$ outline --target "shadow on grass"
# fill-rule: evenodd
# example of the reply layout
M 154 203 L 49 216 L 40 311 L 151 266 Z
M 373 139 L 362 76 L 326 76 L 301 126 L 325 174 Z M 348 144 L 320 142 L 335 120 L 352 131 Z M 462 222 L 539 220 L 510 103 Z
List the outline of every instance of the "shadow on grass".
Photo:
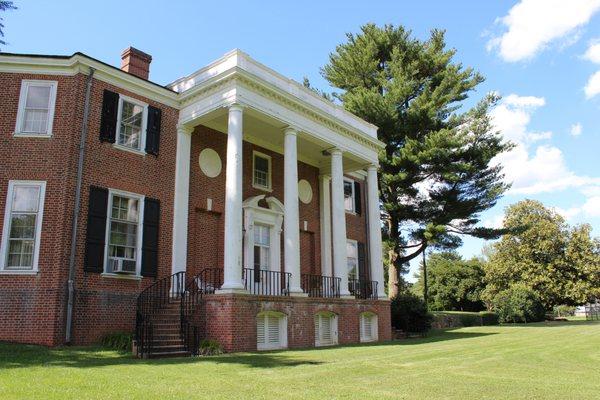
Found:
M 121 353 L 104 349 L 99 347 L 73 347 L 49 348 L 41 346 L 5 343 L 0 343 L 0 370 L 7 369 L 35 367 L 54 367 L 93 368 L 107 366 L 130 365 L 180 365 L 204 363 L 219 364 L 233 364 L 242 365 L 254 368 L 268 368 L 291 367 L 303 365 L 321 365 L 323 361 L 296 358 L 287 351 L 256 353 L 242 353 L 208 357 L 196 357 L 153 359 L 142 359 L 134 358 L 130 353 Z M 316 348 L 293 349 L 292 352 L 323 352 L 339 350 L 345 348 L 365 347 L 406 346 L 461 339 L 467 339 L 497 334 L 488 332 L 464 332 L 449 330 L 431 331 L 427 337 L 412 338 L 395 341 L 366 344 L 353 344 L 315 349 Z
M 288 356 L 284 353 L 254 353 L 228 354 L 220 356 L 152 359 L 141 359 L 133 357 L 130 353 L 121 353 L 97 347 L 47 348 L 42 346 L 0 343 L 0 370 L 7 369 L 35 367 L 56 367 L 89 368 L 124 365 L 179 365 L 204 363 L 245 365 L 254 368 L 268 368 L 291 367 L 302 365 L 316 365 L 323 363 L 320 361 L 299 359 Z

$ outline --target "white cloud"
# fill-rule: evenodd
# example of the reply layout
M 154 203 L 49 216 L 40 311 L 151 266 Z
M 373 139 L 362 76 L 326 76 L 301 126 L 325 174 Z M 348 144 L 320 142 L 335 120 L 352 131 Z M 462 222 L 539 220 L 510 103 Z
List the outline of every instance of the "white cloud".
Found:
M 566 209 L 556 208 L 556 211 L 563 216 L 566 220 L 572 220 L 574 217 L 581 216 L 589 218 L 593 218 L 600 217 L 600 196 L 594 196 L 588 198 L 581 206 L 573 207 Z
M 515 94 L 511 94 L 503 98 L 503 103 L 507 105 L 518 107 L 532 107 L 537 108 L 545 105 L 545 98 L 541 97 L 531 96 L 520 96 Z
M 491 39 L 488 43 L 488 50 L 497 49 L 501 58 L 506 61 L 511 62 L 521 61 L 531 58 L 550 44 L 561 39 L 565 40 L 566 45 L 571 44 L 579 38 L 577 30 L 587 24 L 593 15 L 600 10 L 600 0 L 522 0 L 510 9 L 507 15 L 496 20 L 506 27 L 505 33 Z
M 586 96 L 588 99 L 600 94 L 600 71 L 598 71 L 595 73 L 589 78 L 587 83 L 584 89 Z
M 570 129 L 570 134 L 573 136 L 580 136 L 582 132 L 582 127 L 581 123 L 576 123 L 572 125 Z
M 482 220 L 480 225 L 484 227 L 498 229 L 502 228 L 503 226 L 504 215 L 500 214 L 492 217 L 487 218 L 483 220 Z
M 586 52 L 583 57 L 588 60 L 594 63 L 599 64 L 600 64 L 600 41 L 596 40 L 590 44 Z
M 515 143 L 515 148 L 509 152 L 501 154 L 494 159 L 494 163 L 502 164 L 507 182 L 512 182 L 510 193 L 515 194 L 533 194 L 558 191 L 573 187 L 581 188 L 600 183 L 600 178 L 593 178 L 577 175 L 568 168 L 562 152 L 559 148 L 547 144 L 539 145 L 534 149 L 530 149 L 536 141 L 550 137 L 552 132 L 532 132 L 529 128 L 531 117 L 535 110 L 545 104 L 544 98 L 528 96 L 508 95 L 491 113 L 494 124 L 505 138 Z
M 519 96 L 515 94 L 510 94 L 504 98 L 498 106 L 492 110 L 492 116 L 495 125 L 503 134 L 506 139 L 516 142 L 528 143 L 550 138 L 553 133 L 548 131 L 540 132 L 531 132 L 526 129 L 530 121 L 532 112 L 536 109 L 545 105 L 545 100 L 543 97 L 527 96 Z

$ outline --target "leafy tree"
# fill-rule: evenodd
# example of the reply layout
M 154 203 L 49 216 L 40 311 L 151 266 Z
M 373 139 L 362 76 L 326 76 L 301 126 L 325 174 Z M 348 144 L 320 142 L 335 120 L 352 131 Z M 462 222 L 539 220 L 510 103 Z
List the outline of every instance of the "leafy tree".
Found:
M 508 187 L 502 180 L 501 166 L 490 166 L 490 159 L 511 148 L 493 128 L 488 112 L 498 102 L 498 97 L 492 94 L 486 96 L 472 108 L 462 113 L 457 112 L 465 99 L 484 80 L 480 74 L 453 60 L 456 50 L 446 48 L 443 30 L 433 30 L 429 38 L 423 41 L 411 37 L 411 32 L 402 27 L 367 25 L 357 34 L 348 34 L 346 42 L 336 47 L 321 73 L 333 86 L 343 91 L 334 95 L 346 109 L 379 127 L 378 136 L 386 145 L 380 156 L 380 182 L 382 211 L 386 222 L 382 232 L 388 247 L 389 295 L 394 296 L 403 280 L 401 275 L 406 269 L 407 262 L 421 254 L 427 247 L 456 248 L 461 244 L 460 235 L 470 235 L 482 238 L 497 238 L 501 231 L 476 227 L 481 212 L 492 207 Z
M 578 226 L 571 229 L 561 216 L 538 201 L 524 200 L 507 208 L 503 224 L 511 233 L 505 234 L 499 242 L 495 244 L 489 263 L 485 264 L 487 286 L 484 295 L 487 301 L 492 301 L 495 296 L 515 284 L 521 284 L 534 291 L 548 311 L 554 306 L 563 304 L 570 305 L 582 304 L 600 293 L 600 245 L 597 239 L 591 239 L 591 229 L 589 225 Z
M 492 301 L 494 310 L 498 315 L 499 321 L 504 323 L 537 322 L 544 320 L 545 316 L 545 309 L 536 292 L 532 290 L 524 284 L 512 284 L 509 288 L 498 293 Z
M 17 8 L 18 7 L 14 6 L 13 1 L 0 0 L 0 11 L 3 12 L 8 10 L 17 9 Z M 0 45 L 6 45 L 6 43 L 2 38 L 4 37 L 4 33 L 3 29 L 4 29 L 3 19 L 4 18 L 0 17 Z
M 430 310 L 447 311 L 484 311 L 485 307 L 480 295 L 485 288 L 485 275 L 481 260 L 474 258 L 465 261 L 457 252 L 431 253 L 427 258 L 428 298 L 428 306 Z M 422 270 L 414 287 L 414 291 L 423 294 L 423 270 Z

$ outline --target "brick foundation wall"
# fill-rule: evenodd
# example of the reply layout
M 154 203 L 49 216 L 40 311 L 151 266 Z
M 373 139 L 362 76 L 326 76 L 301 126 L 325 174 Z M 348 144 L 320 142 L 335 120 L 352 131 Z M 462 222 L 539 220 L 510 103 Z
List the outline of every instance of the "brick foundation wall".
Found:
M 218 341 L 227 352 L 256 351 L 256 317 L 260 312 L 269 311 L 281 312 L 287 315 L 288 348 L 309 348 L 315 346 L 314 317 L 316 313 L 323 311 L 334 312 L 338 317 L 338 344 L 360 343 L 360 326 L 359 317 L 362 312 L 372 312 L 378 315 L 378 341 L 391 341 L 390 302 L 386 300 L 326 299 L 297 297 L 272 297 L 268 298 L 241 294 L 218 294 L 205 297 L 203 306 L 197 309 L 197 321 L 204 321 L 201 330 L 205 333 L 207 338 Z

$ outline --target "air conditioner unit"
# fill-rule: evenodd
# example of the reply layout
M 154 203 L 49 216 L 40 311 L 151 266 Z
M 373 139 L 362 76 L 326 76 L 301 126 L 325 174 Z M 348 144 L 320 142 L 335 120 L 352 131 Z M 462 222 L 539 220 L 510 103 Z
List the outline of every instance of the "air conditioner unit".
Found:
M 117 258 L 109 258 L 110 266 L 110 270 L 114 273 L 135 274 L 136 270 L 136 261 L 132 260 Z

